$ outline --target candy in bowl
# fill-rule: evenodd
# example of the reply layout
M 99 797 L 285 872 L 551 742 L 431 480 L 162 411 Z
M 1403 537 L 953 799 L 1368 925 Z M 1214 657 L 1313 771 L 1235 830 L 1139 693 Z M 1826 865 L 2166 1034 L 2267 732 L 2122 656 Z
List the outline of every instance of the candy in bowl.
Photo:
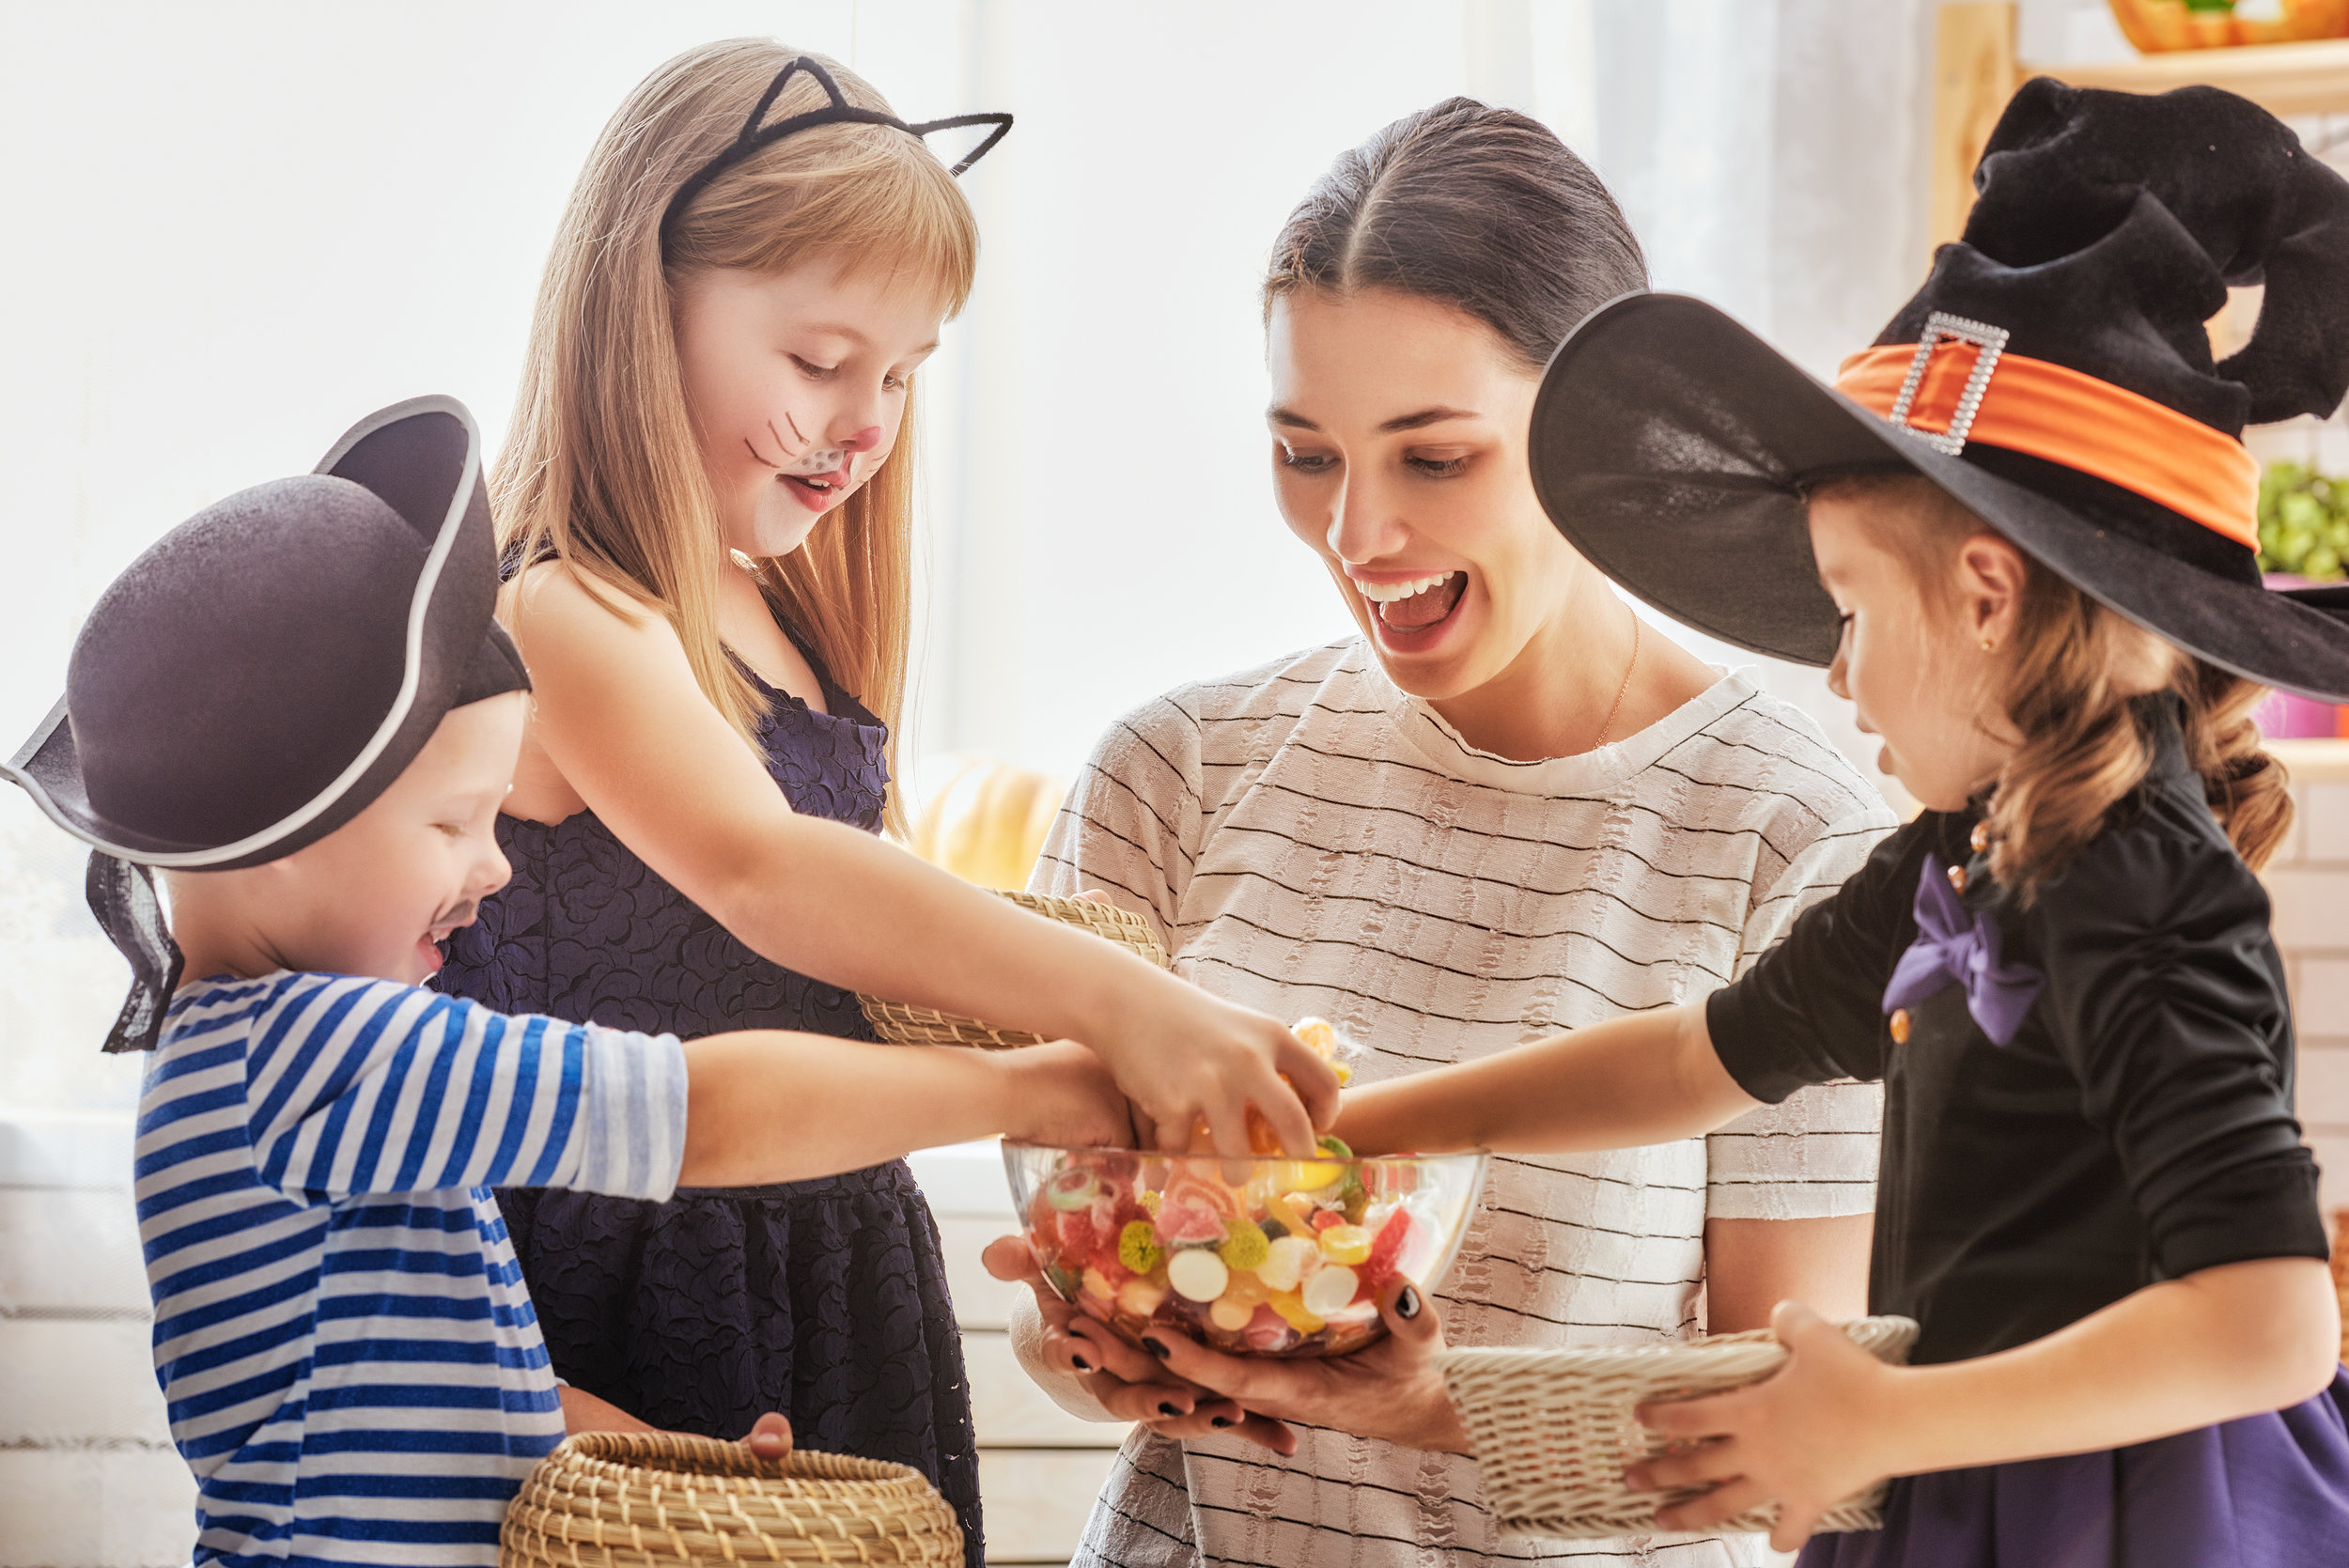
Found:
M 1046 1278 L 1062 1296 L 1131 1343 L 1155 1325 L 1189 1334 L 1226 1353 L 1281 1358 L 1343 1355 L 1371 1343 L 1386 1332 L 1376 1303 L 1380 1290 L 1398 1277 L 1432 1287 L 1453 1261 L 1482 1186 L 1486 1158 L 1483 1153 L 1356 1158 L 1335 1139 L 1323 1139 L 1321 1157 L 1227 1160 L 1213 1155 L 1174 1155 L 1003 1143 L 1003 1155 L 1015 1199 Z

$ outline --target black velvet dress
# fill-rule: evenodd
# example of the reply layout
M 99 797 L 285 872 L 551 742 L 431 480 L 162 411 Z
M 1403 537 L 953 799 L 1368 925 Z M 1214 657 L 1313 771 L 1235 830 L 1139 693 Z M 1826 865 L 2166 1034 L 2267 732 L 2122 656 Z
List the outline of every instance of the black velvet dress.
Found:
M 2185 753 L 2174 698 L 2138 702 L 2156 758 L 2143 785 L 2099 835 L 2025 902 L 1999 885 L 1973 833 L 1974 814 L 1926 813 L 1889 839 L 1835 895 L 1801 915 L 1784 942 L 1707 1002 L 1708 1028 L 1723 1065 L 1755 1097 L 1776 1102 L 1800 1085 L 1848 1076 L 1885 1082 L 1886 1108 L 1871 1284 L 1871 1311 L 1913 1316 L 1923 1327 L 1913 1360 L 1947 1364 L 2040 1340 L 2154 1282 L 2250 1259 L 2326 1256 L 2313 1165 L 2293 1113 L 2294 1032 L 2265 894 L 2214 817 Z M 1882 1529 L 1814 1537 L 1800 1568 L 2284 1568 L 2349 1561 L 2349 1374 L 2299 1405 L 2108 1451 L 1896 1478 Z
M 656 1426 L 732 1439 L 770 1408 L 788 1415 L 798 1446 L 907 1464 L 927 1475 L 959 1515 L 971 1568 L 984 1563 L 971 1399 L 936 1226 L 903 1160 L 841 1175 L 764 1188 L 681 1189 L 664 1204 L 560 1190 L 503 1189 L 498 1195 L 556 1373 Z M 853 996 L 759 957 L 647 866 L 590 812 L 552 826 L 502 817 L 497 827 L 514 878 L 448 946 L 437 987 L 507 1012 L 528 1012 L 685 1038 L 760 1026 L 873 1039 Z M 760 737 L 770 772 L 795 811 L 878 830 L 884 801 L 884 726 L 821 672 L 829 716 L 770 688 Z

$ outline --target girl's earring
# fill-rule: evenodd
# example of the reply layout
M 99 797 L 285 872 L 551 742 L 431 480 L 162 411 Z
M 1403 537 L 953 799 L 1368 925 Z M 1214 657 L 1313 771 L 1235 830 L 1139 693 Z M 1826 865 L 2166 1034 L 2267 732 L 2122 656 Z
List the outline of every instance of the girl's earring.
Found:
M 1995 652 L 1996 644 L 1995 640 L 1987 635 L 1981 639 L 1980 647 L 1985 653 Z

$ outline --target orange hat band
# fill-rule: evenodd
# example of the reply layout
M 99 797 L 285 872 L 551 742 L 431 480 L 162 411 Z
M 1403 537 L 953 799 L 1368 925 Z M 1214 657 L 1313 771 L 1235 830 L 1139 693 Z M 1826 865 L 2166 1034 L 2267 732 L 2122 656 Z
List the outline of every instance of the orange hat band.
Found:
M 1969 440 L 2036 457 L 2113 483 L 2198 522 L 2247 549 L 2257 550 L 2258 464 L 2242 444 L 2208 426 L 2131 391 L 2059 365 L 2003 352 L 2004 332 L 1937 314 L 1923 344 L 1880 346 L 1854 355 L 1842 365 L 1837 389 L 1952 455 Z

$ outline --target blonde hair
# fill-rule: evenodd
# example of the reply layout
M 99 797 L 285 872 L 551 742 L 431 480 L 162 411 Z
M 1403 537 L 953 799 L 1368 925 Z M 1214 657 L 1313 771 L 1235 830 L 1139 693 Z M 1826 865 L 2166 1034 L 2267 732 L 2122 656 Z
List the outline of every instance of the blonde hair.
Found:
M 823 126 L 782 138 L 723 172 L 678 216 L 664 257 L 660 229 L 663 210 L 683 182 L 733 141 L 770 80 L 800 53 L 770 39 L 741 39 L 703 45 L 665 62 L 634 89 L 602 130 L 568 203 L 542 281 L 510 434 L 490 477 L 500 542 L 509 560 L 552 559 L 669 622 L 680 640 L 700 689 L 751 745 L 767 705 L 756 685 L 728 656 L 718 632 L 715 584 L 727 551 L 683 392 L 674 328 L 676 287 L 682 274 L 704 267 L 778 272 L 818 255 L 936 287 L 953 314 L 967 301 L 977 261 L 976 220 L 945 165 L 918 140 L 894 128 L 851 123 Z M 910 396 L 893 455 L 790 555 L 756 562 L 762 591 L 777 617 L 813 651 L 833 679 L 889 726 L 887 759 L 894 778 L 906 689 L 912 571 L 913 411 Z M 769 123 L 824 104 L 823 88 L 804 71 L 795 74 L 769 113 Z M 851 104 L 888 111 L 882 95 L 842 65 L 817 54 Z M 892 831 L 903 831 L 899 791 L 891 791 L 885 815 Z
M 2143 780 L 2152 763 L 2151 749 L 2116 678 L 2141 634 L 2129 621 L 2022 551 L 2027 572 L 2006 679 L 1992 694 L 2022 739 L 1998 773 L 1985 815 L 1993 873 L 2026 898 L 2100 832 Z M 2290 825 L 2293 810 L 2285 770 L 2264 749 L 2250 713 L 2268 690 L 2254 682 L 2174 650 L 2170 687 L 2185 700 L 2184 739 L 2188 761 L 2201 777 L 2205 800 L 2240 856 L 2256 872 L 2271 856 Z M 1964 540 L 1994 530 L 1929 481 L 1912 474 L 1872 474 L 1833 478 L 1810 487 L 1809 493 L 1871 501 L 1878 538 L 1910 566 L 1928 616 L 1950 613 L 1951 567 Z

